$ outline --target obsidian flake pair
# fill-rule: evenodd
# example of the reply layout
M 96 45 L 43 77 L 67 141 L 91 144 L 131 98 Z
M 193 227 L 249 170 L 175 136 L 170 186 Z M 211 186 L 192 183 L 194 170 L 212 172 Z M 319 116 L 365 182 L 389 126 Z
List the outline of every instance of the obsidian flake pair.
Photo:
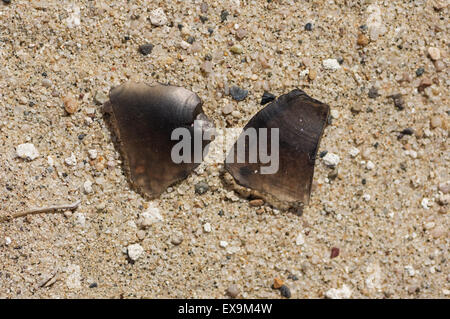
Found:
M 215 126 L 203 113 L 201 100 L 196 94 L 182 87 L 159 85 L 151 86 L 141 83 L 128 82 L 110 90 L 110 99 L 105 106 L 105 111 L 111 114 L 113 127 L 120 141 L 121 152 L 125 160 L 130 180 L 133 186 L 152 199 L 161 194 L 169 186 L 187 177 L 199 164 L 194 162 L 176 164 L 171 157 L 172 149 L 178 141 L 171 139 L 172 130 L 183 126 L 193 133 L 195 120 L 202 120 L 201 130 L 209 130 Z M 279 128 L 279 170 L 273 174 L 260 174 L 261 163 L 231 163 L 225 162 L 225 168 L 238 185 L 254 190 L 264 198 L 272 198 L 291 207 L 308 204 L 311 190 L 316 155 L 321 137 L 327 121 L 329 106 L 309 97 L 303 90 L 295 89 L 273 101 L 256 114 L 243 129 L 255 128 L 258 133 L 258 128 Z M 202 148 L 207 147 L 208 141 L 203 141 Z

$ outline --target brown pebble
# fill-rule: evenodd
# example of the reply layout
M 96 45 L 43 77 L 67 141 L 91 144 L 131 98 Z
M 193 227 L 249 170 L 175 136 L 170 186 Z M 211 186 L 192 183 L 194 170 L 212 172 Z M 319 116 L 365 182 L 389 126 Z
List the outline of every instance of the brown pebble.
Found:
M 433 62 L 436 72 L 443 72 L 441 71 L 445 70 L 445 68 L 446 66 L 444 61 L 440 60 L 437 60 Z
M 432 82 L 430 78 L 426 77 L 424 77 L 421 81 L 418 87 L 419 92 L 420 91 L 422 91 L 426 88 L 432 85 Z
M 276 289 L 280 289 L 284 284 L 284 283 L 280 278 L 276 278 L 274 279 L 273 288 Z
M 357 40 L 357 44 L 362 47 L 367 46 L 369 42 L 369 41 L 368 37 L 361 33 L 358 36 Z
M 200 66 L 202 72 L 208 74 L 212 72 L 213 70 L 213 66 L 211 62 L 209 61 L 205 61 L 201 66 L 201 68 Z
M 313 80 L 317 77 L 317 72 L 314 70 L 310 70 L 308 74 L 308 78 L 312 81 Z
M 340 252 L 340 249 L 336 247 L 332 247 L 331 251 L 330 258 L 331 259 L 338 257 Z
M 171 239 L 171 243 L 174 245 L 178 245 L 182 243 L 183 239 L 181 236 L 175 236 Z
M 259 209 L 255 212 L 259 215 L 263 214 L 265 212 L 264 208 L 261 208 Z
M 67 113 L 71 114 L 75 113 L 78 109 L 78 104 L 74 97 L 70 94 L 69 94 L 65 96 L 63 100 L 64 106 Z
M 143 240 L 145 238 L 146 234 L 147 233 L 143 230 L 139 230 L 137 233 L 137 237 L 139 240 Z
M 236 31 L 236 37 L 239 41 L 245 38 L 247 34 L 247 30 L 246 30 L 242 28 L 241 28 Z
M 441 117 L 437 115 L 435 116 L 433 116 L 430 120 L 430 125 L 434 130 L 434 128 L 438 128 L 441 127 L 442 123 Z
M 250 206 L 257 207 L 262 206 L 264 203 L 265 202 L 261 199 L 255 199 L 253 200 L 252 200 L 249 202 Z

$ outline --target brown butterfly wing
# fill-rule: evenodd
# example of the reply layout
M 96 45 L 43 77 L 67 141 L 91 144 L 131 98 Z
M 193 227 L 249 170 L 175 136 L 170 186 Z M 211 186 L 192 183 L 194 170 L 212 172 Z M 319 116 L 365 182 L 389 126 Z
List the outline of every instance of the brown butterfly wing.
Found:
M 260 139 L 259 128 L 268 128 L 269 133 L 271 128 L 279 128 L 279 170 L 273 174 L 261 174 L 261 167 L 269 165 L 260 162 L 254 163 L 249 163 L 249 146 L 246 142 L 246 163 L 237 163 L 237 145 L 230 151 L 235 153 L 228 155 L 234 159 L 234 163 L 226 162 L 225 166 L 227 171 L 232 175 L 238 184 L 258 191 L 264 194 L 268 194 L 283 202 L 292 203 L 294 207 L 300 204 L 308 204 L 311 191 L 315 159 L 323 131 L 327 121 L 329 106 L 310 97 L 298 88 L 287 94 L 283 95 L 265 107 L 252 118 L 245 127 L 244 131 L 249 128 L 255 128 Z M 270 147 L 270 134 L 268 133 L 267 144 Z M 239 138 L 243 137 L 242 133 Z

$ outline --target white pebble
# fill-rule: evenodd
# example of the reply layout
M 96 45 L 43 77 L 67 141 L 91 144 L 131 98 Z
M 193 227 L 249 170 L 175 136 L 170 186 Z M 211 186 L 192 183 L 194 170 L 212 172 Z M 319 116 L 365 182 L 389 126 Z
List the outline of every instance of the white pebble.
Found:
M 369 202 L 371 198 L 370 194 L 365 194 L 362 196 L 363 200 L 367 202 L 368 200 Z
M 421 205 L 423 208 L 428 210 L 432 205 L 431 201 L 427 198 L 423 198 L 421 202 Z
M 441 54 L 439 49 L 434 47 L 429 47 L 428 49 L 428 53 L 431 59 L 435 61 L 440 59 L 441 58 Z
M 190 44 L 187 42 L 183 40 L 183 41 L 180 42 L 180 47 L 186 50 L 190 47 Z
M 206 223 L 203 225 L 203 229 L 206 233 L 210 233 L 212 231 L 212 227 L 211 227 L 210 223 Z
M 33 160 L 39 156 L 39 153 L 33 144 L 29 143 L 25 143 L 17 146 L 16 151 L 17 156 L 24 159 Z
M 220 247 L 225 248 L 228 246 L 228 242 L 224 241 L 220 241 L 219 244 Z
M 336 59 L 325 59 L 327 60 L 323 60 L 323 67 L 327 70 L 335 71 L 336 70 L 340 69 L 341 67 L 339 63 Z
M 329 289 L 325 294 L 326 297 L 332 299 L 346 299 L 350 298 L 352 294 L 352 290 L 346 285 L 345 284 L 340 288 L 339 289 L 335 288 Z
M 349 151 L 350 156 L 354 158 L 360 153 L 359 149 L 354 147 L 352 147 Z
M 97 158 L 98 154 L 97 150 L 93 149 L 89 150 L 88 151 L 89 158 L 93 160 Z
M 164 220 L 161 214 L 159 209 L 155 204 L 151 204 L 151 206 L 144 212 L 141 215 L 144 221 L 144 226 L 150 226 L 150 225 L 158 222 L 162 222 Z
M 333 153 L 329 152 L 323 157 L 324 164 L 330 167 L 334 167 L 337 166 L 340 161 L 340 160 L 339 156 Z
M 92 186 L 92 182 L 88 180 L 84 182 L 83 187 L 85 193 L 88 194 L 92 193 L 93 191 Z
M 69 166 L 75 166 L 76 164 L 76 158 L 74 154 L 72 153 L 71 152 L 71 156 L 65 159 L 65 163 Z
M 366 168 L 369 170 L 371 170 L 375 168 L 375 164 L 371 161 L 369 160 L 366 165 Z
M 296 238 L 296 245 L 301 246 L 299 245 L 303 245 L 305 241 L 304 242 L 304 237 L 302 233 L 301 234 L 300 232 Z
M 408 266 L 405 266 L 405 269 L 409 276 L 413 277 L 414 276 L 416 272 L 414 268 L 410 265 L 406 265 Z
M 137 244 L 132 244 L 127 247 L 127 253 L 129 257 L 131 260 L 135 261 L 143 254 L 144 250 L 141 245 Z
M 332 109 L 330 112 L 331 117 L 334 119 L 338 119 L 340 115 L 339 111 L 335 109 Z
M 11 238 L 9 237 L 5 237 L 5 245 L 7 245 L 7 246 L 11 244 L 12 242 Z
M 162 8 L 158 8 L 156 9 L 151 11 L 150 14 L 150 18 L 151 24 L 155 25 L 156 26 L 162 26 L 168 23 L 168 21 L 167 17 Z
M 80 9 L 79 7 L 74 5 L 73 7 L 68 9 L 69 15 L 67 19 L 66 18 L 66 23 L 69 28 L 72 28 L 80 25 L 81 20 L 80 19 Z

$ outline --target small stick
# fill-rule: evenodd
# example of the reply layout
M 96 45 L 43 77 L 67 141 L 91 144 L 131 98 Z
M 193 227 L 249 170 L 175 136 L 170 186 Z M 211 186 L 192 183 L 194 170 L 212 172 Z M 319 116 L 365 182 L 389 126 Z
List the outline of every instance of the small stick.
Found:
M 81 200 L 75 201 L 77 202 L 67 204 L 57 205 L 45 207 L 33 208 L 27 211 L 14 214 L 11 217 L 12 219 L 22 217 L 31 214 L 38 214 L 52 211 L 69 210 L 73 210 L 77 208 L 80 204 Z

